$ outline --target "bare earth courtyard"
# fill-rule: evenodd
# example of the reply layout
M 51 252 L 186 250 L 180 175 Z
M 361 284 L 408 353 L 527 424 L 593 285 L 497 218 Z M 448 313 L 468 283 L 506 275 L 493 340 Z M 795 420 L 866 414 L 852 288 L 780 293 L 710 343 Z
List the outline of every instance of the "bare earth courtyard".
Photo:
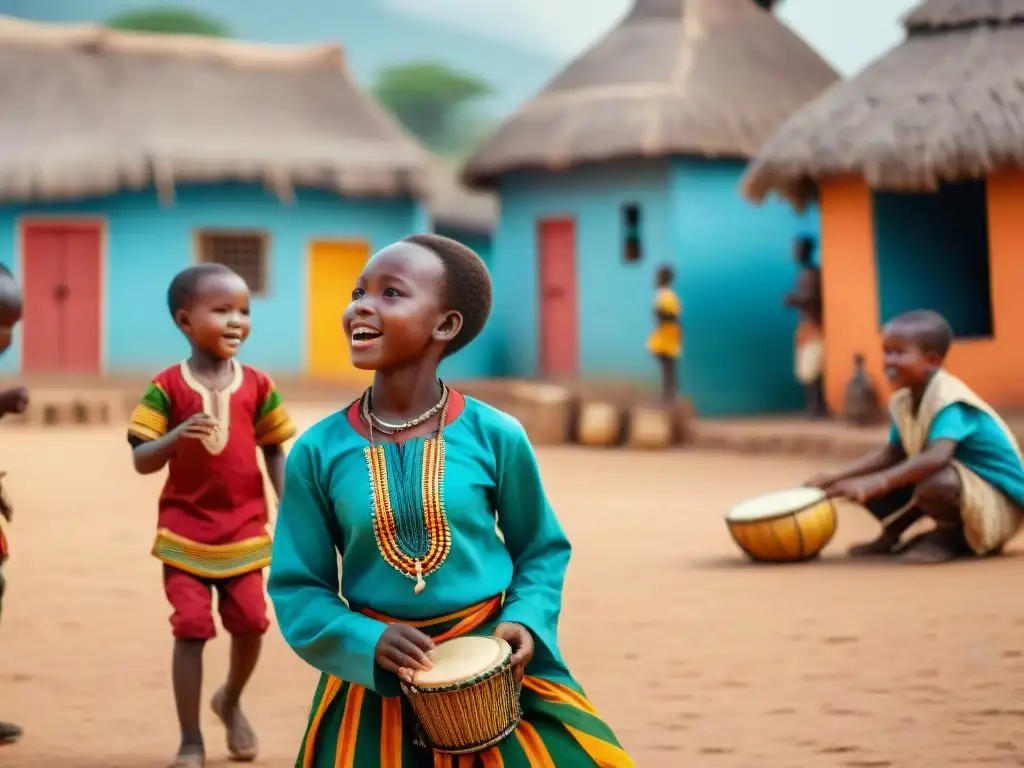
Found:
M 743 562 L 721 520 L 728 506 L 749 496 L 799 483 L 817 467 L 809 460 L 688 452 L 652 454 L 547 448 L 539 454 L 551 497 L 576 547 L 565 596 L 561 639 L 572 668 L 642 768 L 710 767 L 951 766 L 1024 765 L 1024 613 L 1020 543 L 1001 559 L 928 569 L 850 563 L 840 557 L 845 545 L 872 532 L 872 523 L 855 509 L 843 509 L 839 533 L 821 562 L 789 567 L 756 567 Z M 156 498 L 162 478 L 134 476 L 123 429 L 4 429 L 0 460 L 16 510 L 8 568 L 9 594 L 0 631 L 0 717 L 24 724 L 26 736 L 19 745 L 0 749 L 0 766 L 15 768 L 161 768 L 173 752 L 177 738 L 169 678 L 171 641 L 158 564 L 148 554 L 154 529 Z M 261 766 L 292 766 L 316 678 L 272 630 L 245 705 L 262 739 Z M 225 673 L 227 643 L 216 641 L 208 648 L 208 693 Z M 206 713 L 210 766 L 227 765 L 222 732 Z M 306 426 L 321 414 L 296 407 L 294 415 Z

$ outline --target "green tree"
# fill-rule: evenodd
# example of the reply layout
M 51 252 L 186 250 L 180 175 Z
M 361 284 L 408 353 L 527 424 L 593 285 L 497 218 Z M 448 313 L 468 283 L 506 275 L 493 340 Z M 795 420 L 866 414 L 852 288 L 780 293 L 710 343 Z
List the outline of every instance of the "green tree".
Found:
M 380 71 L 375 80 L 372 90 L 377 99 L 390 110 L 407 129 L 433 150 L 444 152 L 458 151 L 479 132 L 479 121 L 468 113 L 470 105 L 495 92 L 490 84 L 475 75 L 459 72 L 440 62 L 424 61 L 391 66 Z
M 186 7 L 164 6 L 155 6 L 127 11 L 108 19 L 105 25 L 110 28 L 125 30 L 165 34 L 183 34 L 216 37 L 230 37 L 231 33 L 225 24 L 200 12 Z

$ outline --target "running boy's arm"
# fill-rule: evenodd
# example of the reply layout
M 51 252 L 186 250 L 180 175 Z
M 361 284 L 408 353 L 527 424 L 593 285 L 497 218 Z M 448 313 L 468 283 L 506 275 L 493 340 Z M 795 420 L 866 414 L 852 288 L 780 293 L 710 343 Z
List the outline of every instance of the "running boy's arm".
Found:
M 375 662 L 376 646 L 388 625 L 352 611 L 341 599 L 335 539 L 341 532 L 329 521 L 334 512 L 319 483 L 319 460 L 315 448 L 300 438 L 287 457 L 283 496 L 280 502 L 274 536 L 268 588 L 281 631 L 286 641 L 302 659 L 319 670 L 351 682 L 379 691 L 383 685 L 382 670 Z
M 259 405 L 254 418 L 254 427 L 257 444 L 262 447 L 267 473 L 280 503 L 282 497 L 285 468 L 285 455 L 281 446 L 296 434 L 297 430 L 283 404 L 283 400 L 270 377 L 260 372 L 256 372 L 259 377 L 258 388 Z
M 548 500 L 533 449 L 523 428 L 519 423 L 509 419 L 498 439 L 496 505 L 499 525 L 513 561 L 513 574 L 499 621 L 521 624 L 530 631 L 536 642 L 536 657 L 561 665 L 561 661 L 552 651 L 557 647 L 557 629 L 561 608 L 563 584 L 571 553 L 571 546 Z
M 130 428 L 128 439 L 133 448 L 133 461 L 136 471 L 140 474 L 152 474 L 162 469 L 173 456 L 180 438 L 191 438 L 198 439 L 211 434 L 217 427 L 206 414 L 195 414 L 172 431 L 155 439 L 143 437 Z
M 148 385 L 141 400 L 132 411 L 128 432 L 128 440 L 133 449 L 133 461 L 136 471 L 141 474 L 148 474 L 156 472 L 163 468 L 174 453 L 178 435 L 168 429 L 171 411 L 169 397 L 157 379 Z
M 281 445 L 268 445 L 262 447 L 266 471 L 279 502 L 282 497 L 283 489 L 286 456 Z
M 142 399 L 133 409 L 128 430 L 128 440 L 133 449 L 133 461 L 136 471 L 141 474 L 150 474 L 161 470 L 174 455 L 178 441 L 183 437 L 200 438 L 211 433 L 215 427 L 211 419 L 204 414 L 196 414 L 175 428 L 169 430 L 171 410 L 170 400 L 158 377 L 147 388 Z

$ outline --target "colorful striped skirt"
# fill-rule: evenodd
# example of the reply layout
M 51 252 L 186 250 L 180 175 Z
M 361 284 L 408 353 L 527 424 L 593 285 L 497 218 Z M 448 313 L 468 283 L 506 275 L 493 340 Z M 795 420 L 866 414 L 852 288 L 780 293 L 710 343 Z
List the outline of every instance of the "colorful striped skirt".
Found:
M 295 767 L 301 768 L 636 768 L 579 686 L 528 675 L 524 678 L 521 696 L 523 718 L 515 732 L 501 744 L 472 755 L 454 756 L 435 753 L 423 743 L 414 714 L 402 697 L 386 698 L 364 687 L 324 674 L 315 693 L 310 720 Z M 405 622 L 427 633 L 437 642 L 482 631 L 501 607 L 500 596 L 447 616 L 424 622 Z M 363 613 L 390 624 L 398 621 L 369 611 Z

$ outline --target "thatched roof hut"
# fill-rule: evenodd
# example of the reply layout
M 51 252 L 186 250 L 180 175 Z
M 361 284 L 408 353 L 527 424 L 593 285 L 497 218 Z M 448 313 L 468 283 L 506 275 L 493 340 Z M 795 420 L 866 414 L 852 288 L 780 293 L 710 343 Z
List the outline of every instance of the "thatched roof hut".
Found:
M 430 179 L 426 153 L 379 104 L 359 90 L 346 70 L 341 50 L 335 45 L 287 47 L 190 37 L 117 32 L 93 25 L 51 26 L 0 16 L 0 99 L 5 107 L 0 123 L 0 201 L 65 199 L 154 186 L 168 196 L 177 182 L 259 181 L 287 197 L 300 184 L 355 195 L 428 194 Z
M 435 225 L 475 234 L 488 234 L 492 232 L 498 220 L 498 203 L 496 195 L 491 192 L 470 190 L 460 181 L 457 164 L 438 157 L 434 164 L 429 205 L 430 211 Z
M 800 207 L 814 194 L 814 182 L 823 178 L 856 174 L 876 189 L 927 191 L 936 189 L 941 182 L 981 177 L 997 167 L 1024 165 L 1024 0 L 927 0 L 904 18 L 907 40 L 849 81 L 838 83 L 794 115 L 761 150 L 745 176 L 742 189 L 749 198 L 759 200 L 776 190 Z
M 574 62 L 500 128 L 470 160 L 463 175 L 471 185 L 491 186 L 500 174 L 524 168 L 562 170 L 577 164 L 621 158 L 678 155 L 745 158 L 751 156 L 788 116 L 836 80 L 837 75 L 823 59 L 784 24 L 751 0 L 638 0 L 623 21 Z

